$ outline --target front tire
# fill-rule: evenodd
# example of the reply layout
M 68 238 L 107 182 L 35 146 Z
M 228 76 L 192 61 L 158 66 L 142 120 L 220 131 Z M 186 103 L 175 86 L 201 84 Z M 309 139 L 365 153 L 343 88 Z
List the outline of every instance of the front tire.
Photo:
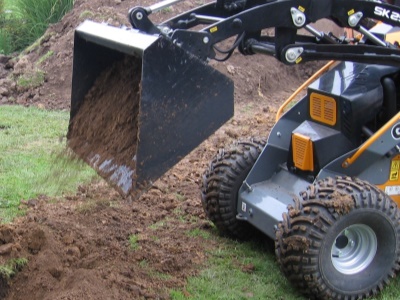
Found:
M 236 219 L 237 211 L 238 193 L 241 186 L 267 142 L 262 139 L 253 138 L 249 140 L 236 142 L 229 150 L 220 150 L 211 163 L 208 170 L 204 173 L 202 191 L 202 205 L 207 216 L 216 226 L 221 234 L 236 238 L 243 239 L 249 238 L 254 229 L 249 223 Z
M 320 299 L 362 299 L 376 294 L 382 290 L 396 274 L 400 267 L 400 214 L 397 205 L 384 193 L 375 187 L 361 180 L 338 177 L 324 179 L 311 186 L 301 195 L 302 200 L 296 199 L 294 207 L 289 207 L 289 212 L 283 215 L 283 220 L 278 226 L 275 245 L 277 257 L 283 271 L 290 281 L 309 297 Z

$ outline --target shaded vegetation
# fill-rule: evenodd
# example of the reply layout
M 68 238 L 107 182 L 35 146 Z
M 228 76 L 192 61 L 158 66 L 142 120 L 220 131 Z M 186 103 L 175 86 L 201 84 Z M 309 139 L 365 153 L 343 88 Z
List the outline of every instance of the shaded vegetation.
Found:
M 49 25 L 50 24 L 58 22 L 73 6 L 75 0 L 15 0 L 11 2 L 0 0 L 0 53 L 7 54 L 22 50 L 43 35 Z

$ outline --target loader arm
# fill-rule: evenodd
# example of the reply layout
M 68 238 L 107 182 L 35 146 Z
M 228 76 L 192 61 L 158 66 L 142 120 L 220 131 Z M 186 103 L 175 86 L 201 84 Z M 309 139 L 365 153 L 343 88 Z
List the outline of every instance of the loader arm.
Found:
M 135 7 L 129 11 L 129 18 L 133 27 L 147 33 L 161 35 L 188 51 L 203 59 L 216 58 L 217 44 L 237 35 L 237 40 L 225 54 L 227 59 L 236 47 L 245 55 L 258 53 L 275 56 L 279 60 L 286 64 L 297 64 L 303 62 L 315 60 L 342 60 L 400 66 L 400 51 L 398 46 L 385 42 L 383 38 L 372 32 L 364 24 L 366 20 L 371 19 L 377 20 L 392 26 L 400 25 L 400 10 L 398 6 L 373 1 L 361 0 L 250 0 L 246 1 L 220 1 L 210 3 L 186 12 L 157 25 L 153 24 L 149 19 L 152 8 Z M 321 19 L 330 19 L 341 27 L 353 28 L 363 35 L 363 40 L 353 40 L 318 31 L 310 25 Z M 263 35 L 262 29 L 275 28 L 274 36 Z M 312 36 L 299 33 L 299 29 L 307 30 Z M 229 2 L 229 5 L 223 5 L 223 2 Z M 196 30 L 199 26 L 203 28 Z

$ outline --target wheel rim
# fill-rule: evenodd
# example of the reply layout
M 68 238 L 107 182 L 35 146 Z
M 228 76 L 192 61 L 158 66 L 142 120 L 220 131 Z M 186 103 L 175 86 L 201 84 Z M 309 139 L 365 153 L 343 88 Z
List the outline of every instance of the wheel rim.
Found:
M 331 250 L 331 257 L 332 263 L 336 270 L 347 275 L 355 274 L 367 268 L 375 256 L 377 249 L 377 238 L 373 230 L 369 226 L 362 224 L 356 224 L 348 227 L 337 236 Z

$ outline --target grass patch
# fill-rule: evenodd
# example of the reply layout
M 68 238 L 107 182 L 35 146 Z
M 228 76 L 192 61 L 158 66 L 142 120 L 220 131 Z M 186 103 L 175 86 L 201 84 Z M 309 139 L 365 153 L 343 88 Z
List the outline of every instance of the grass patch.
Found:
M 0 266 L 0 276 L 5 279 L 9 279 L 12 277 L 26 265 L 27 265 L 28 261 L 26 258 L 17 258 L 9 260 L 6 264 Z
M 272 246 L 268 246 L 264 243 L 255 241 L 242 243 L 219 237 L 216 233 L 210 233 L 212 238 L 218 239 L 219 245 L 217 249 L 207 254 L 209 258 L 204 267 L 198 276 L 189 278 L 186 287 L 179 290 L 175 289 L 170 291 L 170 299 L 177 300 L 205 299 L 212 300 L 261 299 L 304 300 L 308 299 L 299 293 L 290 283 L 281 272 L 277 263 Z M 375 297 L 367 299 L 376 300 L 392 300 L 399 299 L 400 279 L 396 278 L 392 282 L 382 293 Z
M 191 299 L 216 299 L 220 300 L 229 299 L 274 299 L 297 300 L 304 299 L 297 291 L 292 288 L 286 279 L 281 273 L 274 257 L 274 253 L 265 247 L 265 245 L 252 242 L 246 243 L 240 243 L 221 238 L 220 248 L 209 254 L 210 258 L 207 263 L 206 267 L 199 276 L 190 278 L 187 285 L 184 290 L 173 290 L 170 295 L 172 299 L 176 300 Z
M 44 83 L 45 79 L 45 72 L 39 69 L 36 69 L 31 72 L 26 73 L 20 76 L 17 80 L 17 85 L 21 88 L 25 90 L 38 87 L 40 86 Z
M 160 221 L 159 221 L 149 226 L 149 228 L 153 230 L 158 230 L 156 229 L 162 228 L 166 226 L 167 226 L 167 220 L 162 220 Z
M 210 232 L 197 228 L 195 228 L 187 233 L 188 236 L 191 237 L 200 237 L 206 240 L 209 239 L 210 239 L 211 235 Z
M 85 183 L 97 177 L 95 171 L 77 160 L 68 157 L 65 147 L 65 138 L 69 117 L 68 112 L 51 112 L 34 108 L 27 108 L 16 106 L 1 106 L 0 113 L 0 216 L 1 222 L 9 222 L 16 216 L 22 213 L 18 208 L 21 200 L 34 198 L 39 195 L 58 196 L 64 193 L 75 191 L 79 184 Z
M 137 235 L 130 235 L 129 237 L 129 241 L 130 249 L 134 251 L 139 249 L 139 242 L 138 244 L 139 236 Z
M 54 51 L 49 50 L 48 52 L 41 57 L 39 59 L 36 63 L 36 65 L 39 65 L 46 61 L 47 59 L 54 55 Z

